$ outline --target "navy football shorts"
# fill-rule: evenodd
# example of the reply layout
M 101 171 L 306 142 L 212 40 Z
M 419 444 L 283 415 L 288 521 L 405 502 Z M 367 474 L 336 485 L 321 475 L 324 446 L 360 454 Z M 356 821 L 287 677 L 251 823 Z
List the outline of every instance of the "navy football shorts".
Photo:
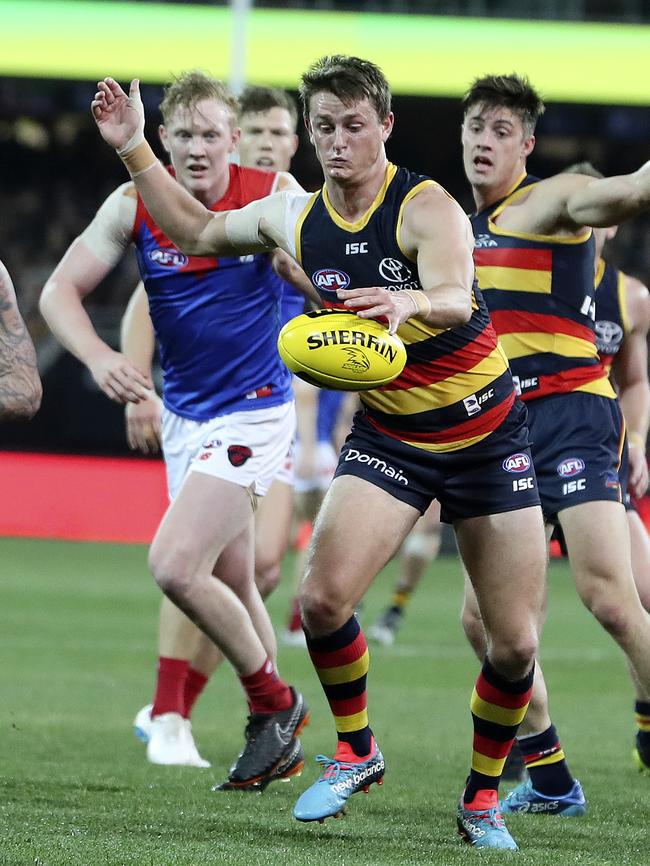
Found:
M 352 429 L 343 446 L 335 476 L 351 475 L 364 479 L 424 513 L 435 498 L 441 503 L 441 521 L 449 523 L 468 518 L 506 512 L 540 504 L 535 475 L 530 452 L 525 406 L 516 401 L 507 417 L 497 430 L 477 444 L 457 451 L 431 452 L 410 445 L 377 430 L 370 424 L 363 411 L 355 416 Z
M 577 392 L 532 400 L 527 403 L 531 446 L 545 521 L 556 524 L 558 511 L 581 503 L 600 500 L 624 502 L 627 484 L 628 462 L 623 420 L 618 403 L 615 399 Z

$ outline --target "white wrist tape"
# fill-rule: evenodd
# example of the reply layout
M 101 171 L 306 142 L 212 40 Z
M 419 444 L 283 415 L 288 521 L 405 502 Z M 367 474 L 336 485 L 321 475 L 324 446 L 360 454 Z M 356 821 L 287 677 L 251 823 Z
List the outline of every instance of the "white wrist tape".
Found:
M 426 319 L 430 314 L 432 310 L 432 306 L 431 301 L 427 294 L 422 290 L 405 290 L 405 294 L 408 296 L 412 303 L 414 308 L 414 316 L 418 316 L 423 319 Z
M 238 210 L 229 211 L 226 216 L 225 229 L 228 241 L 234 246 L 250 253 L 272 249 L 278 246 L 287 248 L 287 211 L 288 193 L 283 191 L 253 202 Z M 263 218 L 266 222 L 272 240 L 265 240 L 260 237 L 260 222 Z

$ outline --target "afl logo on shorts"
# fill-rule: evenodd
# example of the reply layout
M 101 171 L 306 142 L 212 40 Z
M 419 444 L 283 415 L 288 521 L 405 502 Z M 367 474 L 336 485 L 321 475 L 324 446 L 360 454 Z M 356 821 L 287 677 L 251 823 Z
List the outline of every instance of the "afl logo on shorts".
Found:
M 581 473 L 585 468 L 585 464 L 583 460 L 579 458 L 567 458 L 557 466 L 557 471 L 561 478 L 565 478 L 572 477 Z
M 526 453 L 517 453 L 512 455 L 511 455 L 503 461 L 502 468 L 509 473 L 522 473 L 528 471 L 531 467 L 531 459 Z
M 242 467 L 252 455 L 252 451 L 249 447 L 241 445 L 230 445 L 227 451 L 229 462 L 235 467 Z
M 149 257 L 152 262 L 167 268 L 178 268 L 185 267 L 189 261 L 188 257 L 177 250 L 172 248 L 157 248 L 149 252 Z
M 312 282 L 317 289 L 334 291 L 347 288 L 350 282 L 350 277 L 345 273 L 339 270 L 326 268 L 316 271 L 312 276 Z

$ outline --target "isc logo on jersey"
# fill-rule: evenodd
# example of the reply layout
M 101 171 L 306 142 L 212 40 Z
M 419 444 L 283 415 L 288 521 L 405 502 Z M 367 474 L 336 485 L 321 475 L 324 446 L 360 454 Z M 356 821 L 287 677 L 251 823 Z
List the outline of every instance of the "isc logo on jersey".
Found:
M 561 478 L 566 478 L 571 477 L 579 474 L 585 470 L 585 464 L 583 460 L 579 458 L 567 458 L 557 466 L 557 471 Z
M 522 473 L 528 471 L 531 466 L 531 458 L 526 454 L 521 452 L 511 455 L 503 461 L 502 466 L 504 470 L 510 473 Z
M 312 276 L 312 281 L 315 287 L 320 290 L 325 290 L 334 291 L 347 288 L 350 282 L 350 277 L 345 273 L 339 270 L 330 268 L 317 270 Z
M 189 262 L 189 258 L 176 249 L 170 248 L 157 248 L 149 251 L 149 257 L 151 261 L 165 268 L 181 268 L 186 266 Z

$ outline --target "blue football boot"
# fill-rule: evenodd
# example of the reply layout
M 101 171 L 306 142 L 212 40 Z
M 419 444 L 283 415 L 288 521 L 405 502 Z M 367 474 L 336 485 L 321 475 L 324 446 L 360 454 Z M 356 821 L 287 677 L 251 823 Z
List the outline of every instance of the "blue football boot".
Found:
M 518 850 L 518 846 L 510 834 L 500 813 L 498 805 L 497 792 L 486 792 L 479 792 L 471 804 L 474 808 L 469 808 L 466 804 L 462 795 L 457 812 L 457 820 L 458 832 L 464 841 L 476 848 L 489 848 L 511 850 Z
M 319 779 L 302 794 L 295 805 L 293 814 L 296 819 L 303 822 L 316 821 L 323 823 L 326 817 L 338 817 L 343 814 L 348 798 L 353 794 L 363 791 L 367 792 L 372 783 L 382 784 L 385 768 L 384 759 L 373 738 L 371 751 L 366 759 L 360 761 L 346 743 L 340 743 L 335 758 L 320 755 L 315 759 L 323 766 L 323 772 Z
M 569 792 L 561 796 L 550 796 L 539 792 L 534 789 L 529 779 L 512 790 L 500 804 L 501 811 L 505 814 L 521 813 L 559 815 L 565 817 L 577 817 L 585 814 L 587 810 L 587 804 L 581 784 L 576 780 Z

